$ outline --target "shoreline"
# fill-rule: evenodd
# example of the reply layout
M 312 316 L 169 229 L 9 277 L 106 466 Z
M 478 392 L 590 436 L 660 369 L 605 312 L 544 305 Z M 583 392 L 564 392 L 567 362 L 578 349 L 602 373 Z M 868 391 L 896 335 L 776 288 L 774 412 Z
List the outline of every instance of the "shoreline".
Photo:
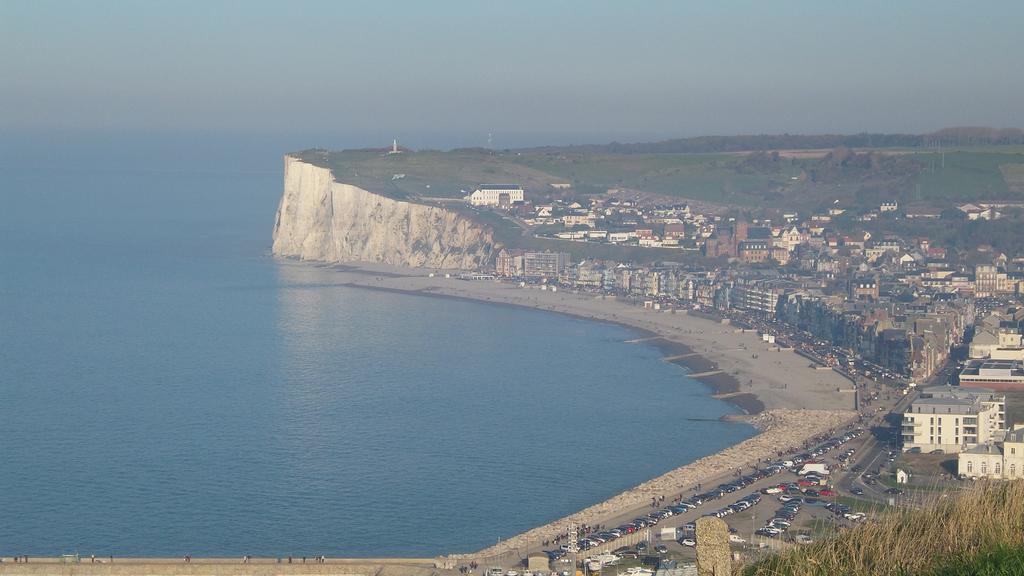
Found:
M 690 375 L 713 371 L 715 364 L 683 343 L 673 341 L 649 329 L 640 327 L 626 322 L 595 318 L 563 311 L 558 311 L 506 302 L 487 300 L 427 290 L 406 290 L 381 286 L 372 286 L 361 283 L 347 282 L 339 285 L 355 288 L 390 293 L 466 301 L 491 305 L 554 313 L 583 321 L 615 325 L 635 333 L 639 336 L 624 343 L 640 343 L 658 348 L 663 356 L 662 360 L 679 366 L 685 370 L 685 376 L 710 388 L 712 397 L 723 401 L 741 410 L 748 416 L 757 415 L 765 410 L 764 404 L 757 398 L 756 394 L 739 392 L 739 381 L 730 374 L 721 373 L 695 377 Z M 349 273 L 356 273 L 355 269 L 344 269 Z M 684 359 L 671 359 L 677 356 L 688 356 Z M 402 276 L 392 273 L 392 279 Z
M 753 437 L 641 483 L 592 506 L 511 537 L 477 552 L 444 556 L 445 564 L 454 565 L 471 561 L 498 563 L 516 562 L 528 552 L 539 551 L 541 543 L 565 532 L 568 524 L 603 524 L 623 520 L 647 508 L 653 496 L 689 493 L 695 485 L 727 477 L 739 466 L 749 466 L 805 445 L 810 440 L 852 423 L 858 415 L 853 409 L 854 389 L 850 382 L 834 371 L 815 370 L 799 355 L 761 341 L 760 336 L 692 313 L 649 310 L 612 298 L 485 280 L 465 280 L 428 271 L 376 264 L 350 263 L 336 265 L 285 260 L 285 264 L 301 267 L 311 264 L 334 271 L 341 280 L 337 285 L 405 294 L 466 300 L 487 304 L 553 312 L 582 320 L 620 325 L 639 335 L 626 342 L 651 344 L 660 350 L 664 360 L 686 368 L 686 376 L 707 386 L 712 396 L 739 408 L 745 415 L 725 415 L 721 419 L 748 423 L 759 431 Z
M 585 321 L 617 325 L 638 334 L 628 342 L 649 344 L 659 349 L 664 360 L 684 367 L 687 376 L 707 386 L 714 397 L 730 403 L 750 415 L 773 409 L 853 409 L 853 383 L 833 370 L 815 370 L 810 361 L 793 352 L 762 341 L 758 334 L 709 319 L 698 313 L 648 310 L 617 299 L 592 294 L 541 290 L 539 286 L 520 287 L 506 282 L 464 280 L 437 274 L 431 277 L 429 270 L 404 268 L 377 264 L 350 264 L 332 265 L 285 259 L 284 263 L 300 268 L 313 264 L 317 269 L 334 271 L 339 277 L 338 285 L 410 295 L 466 300 L 481 303 L 551 312 Z
M 472 301 L 478 303 L 553 312 L 588 322 L 611 324 L 628 329 L 635 337 L 623 343 L 641 343 L 657 347 L 664 361 L 684 367 L 686 376 L 708 387 L 710 395 L 740 409 L 744 414 L 726 414 L 719 419 L 751 425 L 758 431 L 750 438 L 652 478 L 586 508 L 501 540 L 498 544 L 471 553 L 452 553 L 434 558 L 432 567 L 424 559 L 386 558 L 333 558 L 313 569 L 335 574 L 338 564 L 345 564 L 352 574 L 449 573 L 449 568 L 475 561 L 484 564 L 514 565 L 531 552 L 541 551 L 541 543 L 565 532 L 569 523 L 594 525 L 622 522 L 648 511 L 652 496 L 689 495 L 698 483 L 709 485 L 730 477 L 738 466 L 748 467 L 792 448 L 801 448 L 811 439 L 851 424 L 858 414 L 852 410 L 852 396 L 841 389 L 846 380 L 834 372 L 807 369 L 807 360 L 762 342 L 757 335 L 698 315 L 645 309 L 617 299 L 487 281 L 473 281 L 429 275 L 430 271 L 372 264 L 332 264 L 274 258 L 287 272 L 281 282 L 301 285 L 307 278 L 320 285 L 358 288 L 403 294 Z M 123 558 L 113 565 L 76 564 L 76 571 L 111 573 L 156 562 L 162 573 L 176 573 L 181 559 Z M 0 564 L 0 573 L 34 573 L 49 561 L 34 564 Z M 194 566 L 216 568 L 217 573 L 239 560 L 196 558 Z M 255 560 L 252 573 L 284 568 L 269 558 Z M 323 276 L 303 275 L 303 271 L 336 274 L 340 281 L 323 282 Z

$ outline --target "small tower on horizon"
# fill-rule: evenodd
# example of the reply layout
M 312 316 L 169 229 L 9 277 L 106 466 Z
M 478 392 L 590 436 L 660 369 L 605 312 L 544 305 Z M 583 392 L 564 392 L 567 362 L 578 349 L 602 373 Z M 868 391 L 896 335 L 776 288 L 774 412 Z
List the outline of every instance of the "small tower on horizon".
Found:
M 391 154 L 399 154 L 402 152 L 399 148 L 397 143 L 397 139 L 394 139 L 392 149 L 388 152 L 389 156 Z

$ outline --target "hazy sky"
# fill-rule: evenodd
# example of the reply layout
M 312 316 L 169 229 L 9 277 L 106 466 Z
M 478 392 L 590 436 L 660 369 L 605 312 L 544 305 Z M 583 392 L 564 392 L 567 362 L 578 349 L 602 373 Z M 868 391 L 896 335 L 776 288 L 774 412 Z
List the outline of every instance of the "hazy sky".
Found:
M 953 125 L 1024 126 L 1023 2 L 821 2 L 650 2 L 464 1 L 283 2 L 81 1 L 0 0 L 0 130 L 10 135 L 30 132 L 247 136 L 274 137 L 317 144 L 379 145 L 397 135 L 413 147 L 485 145 L 488 131 L 494 133 L 494 146 L 646 140 L 707 134 L 860 132 L 922 132 Z

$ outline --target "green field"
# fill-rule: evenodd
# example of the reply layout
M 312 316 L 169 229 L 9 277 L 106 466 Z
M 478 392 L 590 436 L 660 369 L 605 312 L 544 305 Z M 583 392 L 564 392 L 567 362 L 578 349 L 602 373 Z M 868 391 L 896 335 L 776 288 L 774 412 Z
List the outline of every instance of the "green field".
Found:
M 757 201 L 756 192 L 770 190 L 786 183 L 790 177 L 799 173 L 799 168 L 789 163 L 780 163 L 780 170 L 760 173 L 744 170 L 743 157 L 732 154 L 641 154 L 619 155 L 597 154 L 553 154 L 522 155 L 514 160 L 518 163 L 545 173 L 557 175 L 579 187 L 584 186 L 604 189 L 615 188 L 632 189 L 689 199 L 741 205 L 754 205 Z
M 550 183 L 560 180 L 556 177 L 510 161 L 504 155 L 474 150 L 445 152 L 437 151 L 406 152 L 399 154 L 387 154 L 382 151 L 357 150 L 336 152 L 306 151 L 297 154 L 298 158 L 332 169 L 338 181 L 350 183 L 393 197 L 425 197 L 460 198 L 483 183 L 516 183 L 532 190 L 548 188 Z M 397 174 L 404 174 L 403 179 L 393 179 Z
M 1024 200 L 1024 196 L 1008 187 L 1001 166 L 1008 165 L 1024 165 L 1024 152 L 1018 151 L 1019 147 L 1011 147 L 1007 152 L 992 152 L 991 147 L 985 151 L 960 151 L 941 154 L 936 152 L 924 153 L 916 153 L 911 156 L 925 166 L 916 181 L 919 191 L 914 191 L 915 199 L 937 202 L 944 204 L 982 201 L 987 200 Z
M 565 151 L 490 151 L 478 149 L 448 151 L 408 151 L 390 156 L 380 149 L 336 152 L 306 151 L 298 154 L 302 159 L 331 168 L 339 181 L 348 182 L 394 197 L 410 198 L 423 197 L 457 198 L 485 183 L 516 183 L 524 186 L 532 197 L 541 200 L 555 194 L 550 183 L 572 183 L 576 194 L 602 192 L 614 187 L 687 199 L 750 207 L 766 206 L 805 210 L 831 202 L 838 196 L 854 207 L 874 208 L 880 199 L 898 199 L 904 202 L 926 202 L 941 208 L 972 201 L 1024 199 L 1024 146 L 987 147 L 953 149 L 942 154 L 933 150 L 895 150 L 859 151 L 849 161 L 831 158 L 773 159 L 768 154 L 618 154 Z M 1010 173 L 1014 186 L 1008 186 L 1005 175 Z

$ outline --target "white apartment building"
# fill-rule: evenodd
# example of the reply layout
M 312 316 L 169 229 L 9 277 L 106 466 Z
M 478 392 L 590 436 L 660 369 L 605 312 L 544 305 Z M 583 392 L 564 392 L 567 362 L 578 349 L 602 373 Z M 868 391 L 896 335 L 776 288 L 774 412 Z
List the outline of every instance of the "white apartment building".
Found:
M 473 206 L 509 206 L 515 203 L 521 203 L 525 201 L 525 193 L 523 188 L 518 185 L 502 185 L 482 185 L 465 199 Z
M 1005 432 L 1005 396 L 983 388 L 963 388 L 951 386 L 934 386 L 920 389 L 921 397 L 914 401 L 903 415 L 902 426 L 903 450 L 918 449 L 925 453 L 940 449 L 945 453 L 958 453 L 982 445 L 1002 440 Z

